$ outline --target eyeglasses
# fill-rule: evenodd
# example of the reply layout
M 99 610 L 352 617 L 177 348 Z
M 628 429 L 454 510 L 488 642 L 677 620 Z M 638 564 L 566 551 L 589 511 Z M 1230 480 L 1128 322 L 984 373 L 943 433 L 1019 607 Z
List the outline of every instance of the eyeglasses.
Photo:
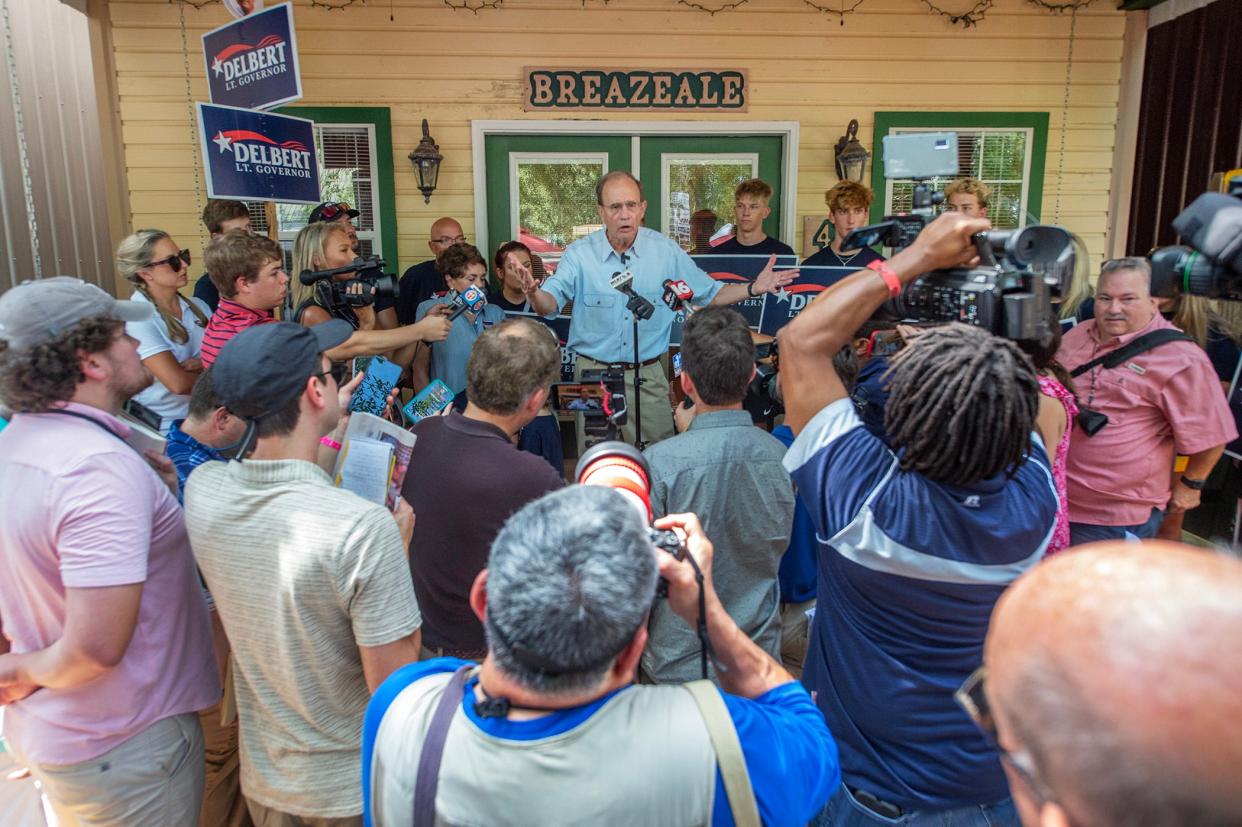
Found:
M 320 215 L 322 220 L 327 221 L 333 221 L 343 215 L 348 215 L 352 208 L 348 203 L 340 202 L 341 203 L 331 204 L 324 206 L 320 209 Z
M 171 255 L 166 258 L 151 262 L 148 267 L 152 268 L 165 265 L 175 272 L 179 272 L 182 268 L 183 264 L 187 267 L 191 262 L 191 252 L 187 249 L 182 249 L 175 254 Z
M 457 244 L 462 244 L 466 243 L 467 239 L 463 234 L 458 236 L 452 237 L 444 236 L 436 238 L 432 238 L 430 242 L 443 246 L 451 246 Z
M 984 689 L 987 667 L 980 665 L 954 693 L 954 698 L 999 753 L 1001 760 L 1008 764 L 1022 780 L 1041 803 L 1056 801 L 1051 792 L 1039 777 L 1030 755 L 1025 751 L 1009 752 L 1000 745 L 998 732 Z
M 345 362 L 333 362 L 328 370 L 313 374 L 316 378 L 323 379 L 329 375 L 338 386 L 345 384 L 350 368 L 349 363 Z

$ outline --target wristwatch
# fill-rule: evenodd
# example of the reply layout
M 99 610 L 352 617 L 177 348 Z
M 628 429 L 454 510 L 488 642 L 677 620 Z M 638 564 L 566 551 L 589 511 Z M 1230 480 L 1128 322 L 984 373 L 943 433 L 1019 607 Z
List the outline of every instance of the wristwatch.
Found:
M 1195 479 L 1182 476 L 1179 481 L 1187 487 L 1193 490 L 1203 490 L 1206 483 L 1206 479 Z
M 747 298 L 753 298 L 757 295 L 753 292 L 754 290 L 754 282 L 748 282 L 747 287 Z

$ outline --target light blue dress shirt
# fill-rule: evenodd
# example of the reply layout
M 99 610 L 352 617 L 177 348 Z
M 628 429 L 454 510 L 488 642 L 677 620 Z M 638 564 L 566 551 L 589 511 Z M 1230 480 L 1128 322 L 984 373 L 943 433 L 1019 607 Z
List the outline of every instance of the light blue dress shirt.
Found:
M 448 337 L 443 341 L 432 343 L 428 377 L 432 380 L 442 379 L 456 395 L 465 391 L 467 383 L 467 364 L 474 343 L 486 328 L 503 322 L 506 318 L 503 310 L 495 305 L 487 304 L 472 323 L 464 312 L 452 322 Z M 446 298 L 431 298 L 419 304 L 416 311 L 416 322 L 421 321 L 432 307 L 439 304 L 449 304 L 450 300 Z
M 626 264 L 612 247 L 602 229 L 572 243 L 566 250 L 553 275 L 543 283 L 542 289 L 554 297 L 559 311 L 569 299 L 573 300 L 568 346 L 580 354 L 604 363 L 630 362 L 634 360 L 632 315 L 626 308 L 627 296 L 611 287 L 612 275 L 627 269 L 633 274 L 633 291 L 652 302 L 656 310 L 652 318 L 639 321 L 639 361 L 645 361 L 659 356 L 668 350 L 674 314 L 662 301 L 663 283 L 666 279 L 684 280 L 694 292 L 693 306 L 707 306 L 723 285 L 697 267 L 687 254 L 671 239 L 651 229 L 640 228 L 634 243 L 626 253 Z

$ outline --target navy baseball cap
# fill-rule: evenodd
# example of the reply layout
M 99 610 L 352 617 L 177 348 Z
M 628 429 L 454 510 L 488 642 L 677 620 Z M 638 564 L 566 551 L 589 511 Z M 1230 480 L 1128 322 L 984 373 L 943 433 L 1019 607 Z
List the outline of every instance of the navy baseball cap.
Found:
M 300 395 L 308 378 L 321 373 L 321 354 L 344 343 L 353 333 L 352 325 L 342 320 L 334 319 L 309 328 L 289 322 L 276 322 L 254 326 L 239 333 L 224 345 L 211 368 L 214 388 L 222 405 L 239 418 L 254 420 L 278 411 Z

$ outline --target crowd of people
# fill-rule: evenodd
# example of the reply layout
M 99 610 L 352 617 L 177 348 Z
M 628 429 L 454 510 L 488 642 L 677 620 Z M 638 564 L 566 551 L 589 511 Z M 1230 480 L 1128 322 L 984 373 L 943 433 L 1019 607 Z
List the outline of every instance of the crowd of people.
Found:
M 1242 562 L 1216 552 L 1145 540 L 1197 503 L 1235 428 L 1219 380 L 1229 332 L 1190 297 L 1153 298 L 1147 261 L 1128 257 L 1103 264 L 1089 315 L 1037 342 L 1012 342 L 966 324 L 902 325 L 883 306 L 921 273 L 975 262 L 974 234 L 988 228 L 988 188 L 967 178 L 946 188 L 946 213 L 890 258 L 843 243 L 867 218 L 872 193 L 845 181 L 826 193 L 834 239 L 801 267 L 838 267 L 840 276 L 778 334 L 781 422 L 769 432 L 746 407 L 759 355 L 748 323 L 731 305 L 781 290 L 801 275 L 774 265 L 791 250 L 762 232 L 772 188 L 755 179 L 736 188 L 736 234 L 717 251 L 771 256 L 753 281 L 716 282 L 671 240 L 643 226 L 647 203 L 635 177 L 612 171 L 595 188 L 601 228 L 570 245 L 552 272 L 521 242 L 505 242 L 489 262 L 451 217 L 431 225 L 431 259 L 407 269 L 393 298 L 354 278 L 357 210 L 321 203 L 293 243 L 291 271 L 342 271 L 292 286 L 281 245 L 250 230 L 245 204 L 210 201 L 204 275 L 186 298 L 191 255 L 160 230 L 139 230 L 118 246 L 117 269 L 134 291 L 125 301 L 70 276 L 24 282 L 0 296 L 0 401 L 14 413 L 0 444 L 0 702 L 5 740 L 61 825 L 732 824 L 757 825 L 1219 825 L 1242 823 L 1238 685 L 1242 678 Z M 333 475 L 365 368 L 354 359 L 384 356 L 403 370 L 388 404 L 439 379 L 455 396 L 444 415 L 418 419 L 409 467 L 392 510 L 341 488 Z M 641 447 L 609 458 L 611 484 L 567 484 L 558 416 L 549 403 L 562 366 L 562 345 L 544 322 L 569 304 L 574 369 L 618 372 L 632 413 L 641 394 Z M 693 289 L 675 378 L 665 365 L 676 312 L 660 299 L 667 278 Z M 492 291 L 485 306 L 462 303 L 471 288 Z M 636 327 L 633 295 L 653 308 Z M 638 442 L 633 416 L 618 435 Z M 145 441 L 142 415 L 163 441 Z

